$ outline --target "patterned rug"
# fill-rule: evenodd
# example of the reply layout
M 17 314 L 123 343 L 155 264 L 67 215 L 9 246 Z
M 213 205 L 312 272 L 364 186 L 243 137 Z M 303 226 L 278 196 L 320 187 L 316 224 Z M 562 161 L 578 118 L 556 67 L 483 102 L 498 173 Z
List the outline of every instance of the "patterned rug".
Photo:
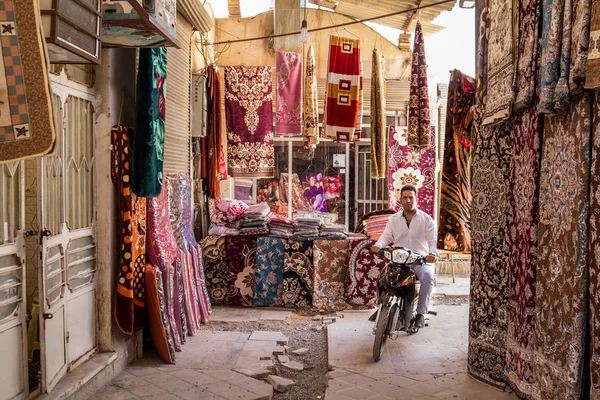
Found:
M 272 67 L 228 66 L 225 69 L 225 103 L 227 146 L 227 163 L 229 175 L 235 178 L 262 178 L 273 177 L 274 170 L 273 126 L 272 103 Z
M 538 35 L 540 20 L 540 0 L 523 0 L 518 3 L 518 14 L 519 18 L 518 29 L 519 33 L 518 42 L 518 50 L 517 75 L 514 111 L 521 110 L 527 108 L 533 104 L 535 98 L 537 77 L 536 70 L 536 64 L 538 53 Z
M 586 294 L 588 289 L 588 253 L 590 154 L 590 130 L 591 108 L 590 97 L 587 93 L 574 101 L 564 116 L 545 117 L 544 125 L 540 179 L 538 238 L 538 259 L 536 277 L 535 356 L 535 379 L 539 383 L 540 397 L 545 398 L 579 398 L 582 390 L 582 380 L 585 349 L 584 340 L 587 318 Z
M 131 148 L 132 167 L 131 172 L 131 185 L 133 192 L 139 196 L 149 198 L 159 196 L 163 181 L 164 144 L 166 103 L 165 99 L 167 74 L 167 49 L 163 48 L 140 48 L 137 83 L 136 122 Z
M 430 126 L 429 94 L 428 92 L 426 55 L 423 34 L 420 22 L 417 21 L 414 37 L 411 72 L 411 81 L 409 107 L 408 130 L 408 145 L 416 149 L 424 150 L 428 148 L 432 145 L 432 140 Z
M 583 89 L 586 79 L 586 67 L 588 55 L 588 51 L 590 46 L 590 25 L 592 0 L 574 0 L 573 5 L 573 20 L 570 63 L 569 74 L 569 94 L 572 96 L 580 93 Z M 591 42 L 594 47 L 597 45 L 596 42 Z
M 540 144 L 541 122 L 537 113 L 537 107 L 533 106 L 513 116 L 514 132 L 513 159 L 511 169 L 510 207 L 513 218 L 509 236 L 509 268 L 510 284 L 509 317 L 506 362 L 506 375 L 508 382 L 515 392 L 525 398 L 531 398 L 536 391 L 533 354 L 534 346 L 535 300 L 535 285 L 537 258 L 537 233 L 540 161 L 541 151 Z
M 204 261 L 207 288 L 212 304 L 227 304 L 227 299 L 228 277 L 226 260 L 225 245 L 225 236 L 208 236 L 200 241 L 200 245 L 202 250 Z
M 47 65 L 45 42 L 39 17 L 40 13 L 37 1 L 19 1 L 17 6 L 13 0 L 2 0 L 0 4 L 2 15 L 2 36 L 1 41 L 2 57 L 0 57 L 0 162 L 13 161 L 43 156 L 52 150 L 56 140 L 52 100 Z
M 277 80 L 276 95 L 275 132 L 277 136 L 299 136 L 302 132 L 302 53 L 278 52 L 276 55 L 276 82 Z
M 447 112 L 445 134 L 444 156 L 442 174 L 439 223 L 438 230 L 438 249 L 457 251 L 469 251 L 471 247 L 471 218 L 470 214 L 471 204 L 471 135 L 472 115 L 471 108 L 474 102 L 475 90 L 475 83 L 473 79 L 455 69 L 451 75 L 448 91 Z
M 509 259 L 508 242 L 510 214 L 510 179 L 513 150 L 513 126 L 511 120 L 489 127 L 481 127 L 473 137 L 473 152 L 472 187 L 473 200 L 471 212 L 472 230 L 472 249 L 468 368 L 469 372 L 480 379 L 492 384 L 504 385 L 505 379 L 505 361 L 509 311 Z
M 313 260 L 313 241 L 300 241 L 289 239 L 285 243 L 284 265 L 282 299 L 284 307 L 297 308 L 309 308 L 312 304 L 313 280 L 314 273 Z
M 286 240 L 273 237 L 259 237 L 257 243 L 256 262 L 254 276 L 254 282 L 253 305 L 258 306 L 283 306 L 282 298 L 284 263 L 284 259 Z
M 408 146 L 406 129 L 394 126 L 389 126 L 388 176 L 389 200 L 389 207 L 397 211 L 401 208 L 400 197 L 400 189 L 405 185 L 412 185 L 416 187 L 418 191 L 418 208 L 435 218 L 435 205 L 436 187 L 435 180 L 436 152 L 435 137 L 430 137 L 434 141 L 432 145 L 424 149 L 414 149 Z
M 590 327 L 590 356 L 591 390 L 590 399 L 596 399 L 600 398 L 600 255 L 597 250 L 589 253 L 590 258 L 589 263 L 590 268 L 589 273 L 590 315 L 589 325 Z M 590 213 L 590 249 L 600 249 L 600 173 L 591 174 Z M 600 171 L 600 100 L 596 93 L 594 104 L 593 114 L 592 139 L 592 158 L 591 171 Z
M 386 123 L 386 114 L 385 109 L 386 105 L 385 94 L 385 60 L 377 48 L 374 48 L 372 58 L 371 97 L 370 124 L 371 150 L 370 167 L 372 179 L 386 178 L 386 144 L 387 140 Z
M 144 288 L 145 284 L 146 234 L 146 199 L 138 197 L 132 193 L 130 186 L 130 138 L 132 133 L 130 129 L 122 126 L 112 127 L 111 134 L 112 152 L 111 177 L 116 187 L 117 200 L 116 200 L 121 218 L 121 226 L 119 238 L 120 244 L 120 267 L 118 273 L 115 304 L 115 319 L 119 328 L 123 333 L 130 334 L 146 325 L 145 294 Z
M 370 247 L 375 244 L 375 241 L 362 239 L 350 239 L 348 261 L 348 277 L 346 287 L 346 301 L 349 306 L 356 308 L 368 308 L 376 306 L 377 286 L 377 281 L 386 263 L 382 257 L 370 251 Z
M 330 35 L 327 85 L 324 116 L 325 137 L 335 139 L 338 133 L 348 134 L 348 139 L 352 139 L 357 125 L 360 121 L 362 110 L 362 86 L 363 85 L 360 45 L 360 40 L 339 37 Z
M 316 71 L 316 67 L 313 47 L 311 45 L 308 50 L 306 56 L 306 69 L 304 77 L 303 108 L 303 141 L 305 149 L 314 148 L 319 143 L 318 114 L 318 95 Z
M 320 310 L 333 311 L 345 310 L 345 285 L 347 280 L 348 264 L 348 240 L 314 240 L 314 262 L 315 268 L 314 279 L 313 306 Z
M 490 0 L 490 25 L 488 38 L 487 61 L 487 91 L 488 95 L 482 122 L 483 125 L 490 125 L 507 119 L 510 115 L 512 105 L 514 98 L 514 58 L 513 53 L 514 47 L 513 40 L 513 0 Z
M 253 297 L 254 281 L 255 260 L 257 248 L 257 236 L 227 236 L 225 239 L 226 262 L 228 274 L 227 304 L 231 305 L 248 306 L 252 306 Z
M 586 71 L 585 88 L 590 89 L 600 89 L 600 46 L 597 45 L 600 39 L 600 18 L 596 17 L 600 14 L 600 0 L 593 0 L 591 8 L 592 8 L 591 13 L 595 17 L 591 18 L 590 29 L 589 44 L 590 44 L 587 58 Z

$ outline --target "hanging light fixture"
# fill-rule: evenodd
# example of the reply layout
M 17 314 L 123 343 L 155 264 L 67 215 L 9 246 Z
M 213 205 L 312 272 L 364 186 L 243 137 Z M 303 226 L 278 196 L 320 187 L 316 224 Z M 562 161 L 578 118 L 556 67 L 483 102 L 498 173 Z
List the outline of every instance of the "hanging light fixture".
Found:
M 302 20 L 301 31 L 298 37 L 299 42 L 304 44 L 309 42 L 310 40 L 310 35 L 308 31 L 307 25 L 306 12 L 306 1 L 308 0 L 305 0 L 304 5 L 304 19 Z

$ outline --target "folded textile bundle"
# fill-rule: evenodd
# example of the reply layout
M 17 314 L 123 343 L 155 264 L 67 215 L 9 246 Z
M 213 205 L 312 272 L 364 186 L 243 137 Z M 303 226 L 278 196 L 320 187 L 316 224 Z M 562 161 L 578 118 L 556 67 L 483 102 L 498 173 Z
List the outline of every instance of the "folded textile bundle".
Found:
M 272 217 L 269 224 L 271 236 L 283 238 L 288 238 L 293 236 L 294 232 L 294 224 L 291 220 L 284 218 L 276 217 Z
M 305 241 L 308 240 L 316 240 L 319 236 L 319 227 L 323 222 L 322 218 L 310 217 L 298 217 L 295 223 L 294 236 L 299 240 Z
M 265 226 L 255 227 L 241 228 L 239 231 L 239 235 L 268 235 L 269 233 L 269 229 L 268 225 L 263 225 Z
M 223 226 L 230 222 L 234 220 L 248 210 L 248 205 L 241 201 L 232 199 L 222 198 L 215 201 L 212 211 L 210 220 L 214 224 Z
M 320 231 L 319 235 L 321 238 L 336 239 L 343 239 L 347 238 L 347 234 L 345 233 L 346 229 L 345 225 L 336 223 L 324 222 L 320 227 Z
M 254 205 L 249 205 L 247 210 L 243 213 L 242 217 L 263 217 L 268 216 L 271 210 L 267 202 L 260 202 L 262 203 L 252 204 Z
M 218 225 L 211 225 L 208 230 L 208 235 L 211 236 L 232 236 L 239 235 L 239 230 Z
M 365 230 L 368 237 L 372 240 L 378 240 L 384 231 L 388 221 L 392 214 L 388 214 L 386 215 L 379 215 L 371 217 L 364 221 L 363 222 L 366 228 Z

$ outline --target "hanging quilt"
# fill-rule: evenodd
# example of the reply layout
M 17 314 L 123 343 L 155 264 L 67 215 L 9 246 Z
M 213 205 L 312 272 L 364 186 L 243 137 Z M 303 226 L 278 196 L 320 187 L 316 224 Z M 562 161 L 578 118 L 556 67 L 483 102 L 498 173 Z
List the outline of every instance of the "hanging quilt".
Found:
M 289 239 L 285 243 L 284 266 L 282 296 L 283 306 L 293 308 L 307 308 L 311 307 L 312 303 L 313 277 L 314 273 L 313 260 L 313 241 L 300 241 Z
M 487 99 L 482 124 L 489 125 L 505 120 L 510 116 L 514 95 L 514 68 L 513 7 L 513 0 L 490 0 L 490 26 L 488 39 L 487 70 Z
M 470 214 L 472 197 L 471 196 L 471 141 L 472 109 L 475 93 L 475 83 L 473 79 L 463 74 L 459 70 L 454 70 L 451 75 L 448 92 L 444 155 L 442 170 L 440 208 L 438 232 L 438 249 L 454 251 L 469 251 L 471 247 L 471 218 Z
M 207 152 L 202 159 L 208 159 L 208 196 L 216 199 L 220 198 L 220 163 L 223 144 L 222 135 L 222 96 L 221 77 L 220 72 L 214 64 L 210 64 L 207 68 L 206 90 L 207 98 L 207 142 Z
M 361 123 L 362 105 L 362 93 L 363 85 L 360 45 L 360 41 L 331 35 L 330 39 L 327 83 L 324 116 L 325 138 L 337 139 L 338 133 L 347 135 L 348 139 L 352 141 L 357 125 Z
M 514 139 L 511 172 L 510 206 L 513 219 L 508 240 L 510 288 L 508 333 L 506 360 L 506 376 L 508 382 L 515 392 L 524 398 L 531 398 L 537 392 L 534 371 L 533 351 L 534 347 L 535 293 L 537 254 L 537 235 L 540 159 L 540 139 L 541 122 L 536 108 L 534 104 L 530 108 L 514 115 Z
M 591 7 L 591 16 L 589 38 L 589 51 L 587 57 L 585 83 L 585 89 L 600 89 L 600 0 L 593 0 Z
M 52 150 L 55 142 L 55 130 L 53 108 L 47 64 L 44 34 L 40 23 L 38 2 L 29 0 L 17 2 L 10 0 L 3 0 L 2 5 L 2 38 L 1 45 L 3 57 L 0 57 L 0 163 L 43 156 Z
M 385 157 L 386 151 L 386 119 L 385 108 L 386 104 L 385 95 L 385 82 L 384 59 L 379 53 L 376 47 L 373 51 L 371 87 L 371 125 L 371 157 L 370 161 L 371 171 L 371 179 L 385 178 L 386 172 L 386 161 Z
M 491 127 L 482 127 L 474 138 L 473 149 L 472 190 L 474 201 L 471 208 L 472 234 L 472 247 L 469 343 L 468 368 L 470 373 L 485 381 L 494 384 L 502 384 L 505 380 L 505 362 L 509 307 L 509 264 L 508 240 L 510 213 L 510 176 L 513 151 L 513 127 L 511 119 Z
M 271 67 L 229 66 L 225 68 L 225 108 L 226 118 L 228 171 L 230 176 L 236 178 L 265 178 L 274 176 L 273 120 L 272 111 L 272 76 Z
M 225 304 L 227 301 L 228 275 L 227 269 L 225 247 L 225 236 L 208 236 L 201 240 L 200 244 L 202 248 L 205 268 L 206 282 L 207 290 L 210 296 L 211 303 L 220 304 Z
M 131 172 L 131 186 L 134 193 L 141 197 L 156 197 L 160 194 L 163 181 L 164 141 L 165 129 L 166 95 L 167 50 L 163 47 L 156 48 L 142 48 L 139 52 L 135 130 L 133 136 L 131 154 L 132 161 Z
M 116 291 L 115 308 L 115 319 L 119 328 L 123 333 L 130 334 L 146 325 L 146 319 L 144 283 L 145 275 L 144 270 L 146 259 L 146 199 L 138 197 L 132 193 L 130 185 L 130 138 L 132 133 L 130 129 L 122 126 L 112 127 L 111 134 L 112 154 L 111 177 L 116 187 L 117 201 L 121 223 L 119 234 L 120 248 L 120 265 Z
M 307 52 L 306 59 L 306 69 L 304 77 L 303 110 L 303 141 L 305 149 L 315 148 L 319 142 L 318 113 L 318 95 L 316 71 L 316 67 L 313 48 L 311 44 Z
M 314 241 L 314 264 L 315 268 L 314 279 L 313 306 L 321 311 L 337 311 L 344 310 L 346 306 L 345 297 L 345 286 L 347 278 L 348 266 L 348 252 L 349 240 L 323 240 L 319 239 Z
M 227 304 L 231 305 L 248 306 L 252 306 L 254 281 L 255 260 L 257 248 L 257 236 L 227 236 L 225 239 L 226 261 L 228 274 Z
M 417 22 L 414 37 L 411 72 L 411 82 L 409 103 L 408 130 L 408 145 L 417 149 L 425 150 L 432 145 L 432 140 L 430 126 L 429 96 L 427 78 L 427 65 L 423 34 L 420 22 Z
M 299 136 L 302 132 L 302 54 L 290 52 L 278 52 L 276 56 L 276 70 L 277 88 L 275 123 L 275 133 L 279 136 Z
M 312 210 L 312 207 L 307 198 L 305 197 L 302 185 L 299 178 L 298 174 L 294 173 L 293 172 L 291 186 L 292 184 L 292 199 L 291 199 L 293 208 L 301 210 Z M 280 196 L 282 197 L 282 201 L 287 202 L 289 184 L 289 177 L 287 173 L 280 173 Z
M 589 263 L 589 301 L 590 305 L 588 326 L 590 330 L 590 372 L 591 378 L 590 399 L 596 399 L 600 398 L 600 254 L 596 251 L 591 251 Z M 592 173 L 590 176 L 591 182 L 590 205 L 590 249 L 600 249 L 600 174 Z M 600 106 L 597 95 L 594 98 L 592 136 L 592 156 L 591 171 L 600 171 Z
M 536 82 L 536 65 L 538 53 L 538 35 L 540 20 L 540 0 L 524 0 L 518 2 L 518 34 L 516 92 L 515 96 L 514 111 L 522 110 L 532 105 L 535 98 Z
M 253 306 L 283 306 L 282 298 L 284 263 L 284 257 L 286 241 L 287 240 L 273 237 L 259 237 L 257 242 L 256 261 L 254 276 Z
M 535 379 L 539 384 L 540 398 L 568 398 L 579 399 L 582 392 L 584 357 L 586 352 L 584 343 L 588 309 L 587 304 L 588 280 L 589 222 L 590 150 L 591 96 L 587 93 L 574 99 L 569 110 L 563 115 L 545 119 L 544 123 L 540 180 L 538 239 L 538 254 L 535 301 L 536 306 L 535 327 Z
M 370 249 L 376 242 L 372 240 L 358 239 L 350 239 L 348 258 L 348 275 L 346 287 L 346 303 L 353 307 L 358 308 L 375 307 L 377 298 L 377 282 L 382 270 L 385 266 L 386 262 L 384 258 L 377 254 L 373 253 Z
M 414 185 L 418 192 L 417 200 L 418 208 L 435 218 L 436 174 L 435 168 L 436 162 L 436 153 L 435 136 L 431 137 L 432 145 L 426 148 L 413 148 L 408 145 L 406 129 L 390 125 L 389 132 L 388 173 L 389 207 L 397 211 L 401 209 L 400 189 L 405 185 Z

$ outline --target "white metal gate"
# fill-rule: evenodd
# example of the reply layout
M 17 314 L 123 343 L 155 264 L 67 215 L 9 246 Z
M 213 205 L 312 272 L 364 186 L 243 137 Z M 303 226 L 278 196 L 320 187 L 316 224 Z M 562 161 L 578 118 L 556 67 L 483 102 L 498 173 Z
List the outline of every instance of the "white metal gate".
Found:
M 388 200 L 389 196 L 387 178 L 379 179 L 375 179 L 371 178 L 371 156 L 370 143 L 365 142 L 363 143 L 356 143 L 355 148 L 355 172 L 354 183 L 355 215 L 354 223 L 356 224 L 363 215 L 373 211 L 389 208 Z
M 42 391 L 50 391 L 65 373 L 92 354 L 96 347 L 96 322 L 95 283 L 96 262 L 94 194 L 94 113 L 93 96 L 89 93 L 77 93 L 73 90 L 54 85 L 56 114 L 59 125 L 57 131 L 57 145 L 54 154 L 40 159 L 38 167 L 38 207 L 40 222 L 42 268 L 39 269 L 40 293 L 40 332 L 42 372 Z
M 25 248 L 23 235 L 24 219 L 24 162 L 19 162 L 0 164 L 0 353 L 1 357 L 0 368 L 0 399 L 22 399 L 28 395 L 27 371 L 26 332 L 25 319 L 26 315 L 25 298 Z

